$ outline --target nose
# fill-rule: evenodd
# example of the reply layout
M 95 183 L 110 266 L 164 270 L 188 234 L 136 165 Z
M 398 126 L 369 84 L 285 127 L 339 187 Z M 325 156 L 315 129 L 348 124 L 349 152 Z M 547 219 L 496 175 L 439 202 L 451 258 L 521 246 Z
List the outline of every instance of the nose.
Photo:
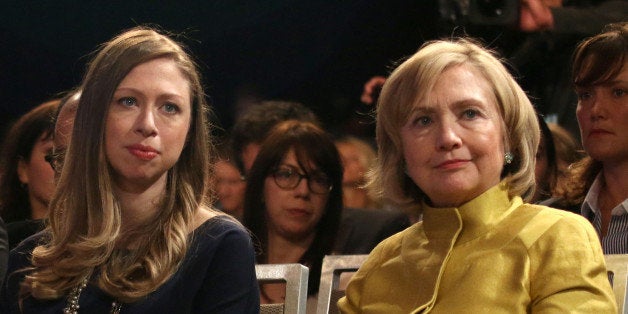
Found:
M 155 121 L 155 117 L 151 106 L 146 106 L 140 112 L 137 118 L 136 123 L 135 132 L 145 137 L 155 136 L 157 132 Z
M 441 126 L 438 132 L 436 139 L 436 143 L 437 149 L 447 151 L 455 149 L 460 148 L 462 143 L 456 127 L 456 123 L 452 121 L 447 121 L 446 119 L 441 122 Z
M 590 109 L 590 117 L 592 121 L 596 121 L 600 119 L 604 119 L 606 116 L 606 112 L 604 104 L 606 103 L 606 101 L 603 97 L 602 95 L 596 95 L 592 100 L 591 106 Z
M 310 191 L 307 178 L 302 178 L 298 184 L 294 189 L 294 191 L 297 196 L 297 197 L 301 197 L 305 198 L 309 197 L 311 191 Z

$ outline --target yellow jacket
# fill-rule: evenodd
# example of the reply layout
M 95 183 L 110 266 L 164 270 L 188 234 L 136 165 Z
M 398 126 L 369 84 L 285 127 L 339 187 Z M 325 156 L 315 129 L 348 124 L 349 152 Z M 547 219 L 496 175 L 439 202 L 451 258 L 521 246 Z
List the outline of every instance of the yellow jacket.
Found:
M 578 215 L 537 205 L 524 204 L 519 196 L 509 199 L 506 188 L 502 183 L 458 208 L 432 208 L 424 206 L 422 221 L 380 243 L 352 279 L 346 291 L 346 296 L 338 302 L 341 312 L 346 313 L 596 313 L 618 313 L 606 272 L 604 258 L 596 232 L 587 220 Z

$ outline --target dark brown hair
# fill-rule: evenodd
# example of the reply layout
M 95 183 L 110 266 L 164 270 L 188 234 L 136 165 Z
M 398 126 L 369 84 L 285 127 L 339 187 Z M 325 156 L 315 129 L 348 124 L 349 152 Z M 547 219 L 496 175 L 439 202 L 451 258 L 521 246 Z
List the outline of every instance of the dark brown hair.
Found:
M 323 257 L 327 254 L 331 254 L 339 226 L 342 208 L 342 178 L 343 172 L 340 157 L 332 139 L 327 133 L 312 123 L 289 120 L 278 125 L 272 130 L 262 144 L 258 155 L 250 171 L 250 175 L 247 180 L 247 187 L 245 195 L 244 223 L 258 239 L 261 250 L 258 260 L 259 263 L 267 263 L 268 233 L 263 197 L 265 180 L 282 161 L 290 149 L 294 150 L 299 165 L 306 173 L 311 171 L 310 163 L 314 164 L 318 171 L 325 173 L 331 180 L 332 186 L 323 215 L 317 226 L 315 239 L 299 261 L 310 268 L 308 288 L 308 294 L 315 294 L 318 288 Z

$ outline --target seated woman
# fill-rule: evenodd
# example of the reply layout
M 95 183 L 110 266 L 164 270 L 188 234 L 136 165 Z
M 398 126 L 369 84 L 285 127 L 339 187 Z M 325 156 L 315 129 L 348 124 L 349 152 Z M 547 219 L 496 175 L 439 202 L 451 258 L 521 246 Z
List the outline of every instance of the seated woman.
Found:
M 48 215 L 48 206 L 55 188 L 54 171 L 46 161 L 46 156 L 51 153 L 53 146 L 53 135 L 54 123 L 53 118 L 60 104 L 60 100 L 52 100 L 39 105 L 27 113 L 15 122 L 6 136 L 0 155 L 0 214 L 7 224 L 7 230 L 10 248 L 14 247 L 27 237 L 44 228 L 43 219 Z
M 534 194 L 534 160 L 539 141 L 539 126 L 534 110 L 526 95 L 498 59 L 486 50 L 468 40 L 430 42 L 396 68 L 383 86 L 377 111 L 377 135 L 379 159 L 370 183 L 381 189 L 382 194 L 405 205 L 414 205 L 422 210 L 424 220 L 380 243 L 353 277 L 346 290 L 346 297 L 338 302 L 342 313 L 534 313 L 549 312 L 574 313 L 616 313 L 617 309 L 607 276 L 603 254 L 596 233 L 589 222 L 576 214 L 523 202 Z
M 259 313 L 259 295 L 254 268 L 254 252 L 249 235 L 238 222 L 207 205 L 210 149 L 206 116 L 207 106 L 196 66 L 180 45 L 168 37 L 148 28 L 139 27 L 125 32 L 103 45 L 90 64 L 83 81 L 70 144 L 63 160 L 52 160 L 59 174 L 57 188 L 50 204 L 49 223 L 45 230 L 25 240 L 10 253 L 7 275 L 0 297 L 0 313 L 75 313 L 79 311 L 87 313 Z
M 571 203 L 580 205 L 581 214 L 591 221 L 601 239 L 604 254 L 628 254 L 628 94 L 628 22 L 608 25 L 602 33 L 585 40 L 575 49 L 573 63 L 573 82 L 579 99 L 576 111 L 583 146 L 588 156 L 571 167 L 571 186 L 565 192 L 565 198 Z
M 312 123 L 289 120 L 274 127 L 264 141 L 248 175 L 245 203 L 244 223 L 259 240 L 261 252 L 256 262 L 262 264 L 301 263 L 309 268 L 308 296 L 316 295 L 320 278 L 323 257 L 327 254 L 331 254 L 340 222 L 342 206 L 342 168 L 339 155 L 330 136 Z M 283 303 L 285 288 L 281 285 L 264 285 L 261 290 L 262 303 Z M 309 298 L 308 310 L 316 306 L 315 298 Z
M 31 219 L 41 219 L 47 216 L 49 202 L 55 187 L 54 182 L 54 172 L 44 158 L 52 149 L 52 135 L 54 127 L 53 117 L 61 100 L 51 100 L 36 107 L 17 120 L 6 135 L 1 151 L 0 170 L 0 214 L 6 223 Z
M 382 209 L 382 203 L 372 197 L 364 186 L 366 183 L 366 172 L 374 165 L 376 158 L 376 151 L 368 142 L 359 138 L 346 135 L 335 140 L 336 146 L 340 154 L 343 165 L 343 203 L 345 207 L 371 209 Z

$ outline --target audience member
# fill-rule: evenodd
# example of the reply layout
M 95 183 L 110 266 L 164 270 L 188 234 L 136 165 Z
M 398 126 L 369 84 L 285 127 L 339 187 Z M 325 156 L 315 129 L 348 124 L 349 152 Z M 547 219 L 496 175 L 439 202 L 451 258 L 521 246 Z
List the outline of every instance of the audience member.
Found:
M 233 154 L 230 153 L 227 147 L 222 148 L 213 164 L 213 176 L 215 193 L 216 197 L 215 202 L 217 208 L 241 221 L 243 216 L 244 208 L 244 197 L 246 186 L 245 178 L 241 173 L 234 160 Z
M 583 147 L 589 156 L 572 166 L 573 175 L 570 190 L 566 191 L 565 197 L 573 203 L 582 202 L 581 213 L 592 222 L 601 240 L 604 254 L 628 254 L 628 175 L 628 79 L 628 22 L 610 25 L 605 31 L 582 42 L 576 49 L 573 60 L 573 82 L 579 99 L 576 114 L 578 120 Z
M 342 313 L 415 313 L 429 311 L 447 313 L 494 313 L 562 312 L 615 313 L 617 309 L 607 275 L 602 251 L 592 226 L 580 215 L 522 202 L 534 194 L 534 160 L 539 141 L 539 127 L 532 104 L 507 70 L 494 55 L 468 40 L 429 42 L 394 70 L 382 88 L 377 113 L 378 163 L 370 184 L 381 189 L 382 194 L 403 203 L 417 204 L 423 212 L 422 221 L 384 241 L 371 252 L 368 259 L 353 277 L 339 306 Z
M 382 204 L 369 195 L 368 191 L 365 187 L 366 181 L 366 172 L 374 165 L 376 158 L 376 152 L 372 145 L 364 140 L 351 136 L 344 136 L 335 140 L 335 144 L 340 154 L 343 165 L 343 180 L 342 184 L 343 196 L 343 203 L 345 207 L 372 209 L 381 209 Z
M 261 104 L 244 113 L 236 122 L 231 133 L 233 149 L 236 154 L 236 159 L 242 168 L 244 173 L 248 172 L 257 155 L 261 142 L 273 127 L 280 122 L 292 119 L 312 123 L 320 127 L 318 119 L 313 112 L 303 105 L 291 102 L 269 101 Z M 342 210 L 342 218 L 340 230 L 336 239 L 334 251 L 341 254 L 367 254 L 380 242 L 386 238 L 408 227 L 410 223 L 408 216 L 401 212 L 393 211 L 377 211 L 347 207 Z
M 330 136 L 323 130 L 311 123 L 290 120 L 281 123 L 272 129 L 260 147 L 259 153 L 249 173 L 245 199 L 244 223 L 260 241 L 261 251 L 257 262 L 263 264 L 300 263 L 309 267 L 308 296 L 316 294 L 319 284 L 323 257 L 332 253 L 341 218 L 342 204 L 342 167 L 339 155 Z M 263 303 L 282 303 L 286 287 L 264 285 L 261 290 Z M 316 306 L 315 298 L 310 298 L 309 309 Z
M 6 136 L 0 157 L 0 212 L 5 223 L 34 219 L 41 219 L 47 216 L 48 204 L 54 191 L 54 173 L 44 158 L 52 149 L 53 117 L 59 104 L 60 100 L 54 100 L 39 105 L 23 116 L 13 125 Z
M 156 311 L 194 313 L 257 313 L 259 309 L 259 292 L 255 278 L 253 249 L 248 233 L 233 219 L 206 206 L 211 153 L 206 116 L 207 106 L 196 66 L 180 45 L 168 37 L 148 28 L 138 27 L 121 34 L 103 45 L 90 64 L 81 87 L 82 91 L 69 146 L 58 179 L 57 189 L 50 204 L 49 224 L 44 231 L 24 241 L 10 253 L 8 274 L 0 301 L 0 312 L 5 313 L 81 312 L 100 313 L 144 313 Z
M 559 123 L 571 132 L 577 132 L 578 128 L 574 114 L 577 100 L 573 94 L 570 78 L 570 58 L 576 45 L 584 38 L 599 33 L 606 24 L 616 22 L 628 20 L 628 6 L 625 0 L 521 0 L 519 24 L 519 30 L 523 31 L 516 37 L 517 41 L 505 48 L 513 51 L 509 56 L 509 61 L 518 71 L 519 81 L 528 94 L 532 96 L 539 111 L 545 115 L 554 115 Z
M 78 96 L 81 94 L 77 92 L 71 92 L 62 98 L 55 112 L 51 118 L 51 123 L 53 131 L 51 131 L 52 149 L 46 153 L 45 160 L 50 164 L 46 167 L 54 171 L 52 181 L 58 172 L 54 170 L 54 165 L 53 160 L 59 160 L 53 156 L 59 155 L 59 144 L 63 147 L 67 146 L 66 141 L 69 142 L 64 136 L 59 134 L 60 125 L 69 124 L 71 131 L 71 128 L 78 103 Z M 9 236 L 9 245 L 10 249 L 14 248 L 23 240 L 32 235 L 44 229 L 45 225 L 45 218 L 30 219 L 15 221 L 7 224 L 7 232 Z M 50 173 L 47 168 L 46 173 Z
M 580 144 L 572 134 L 560 125 L 555 123 L 548 123 L 548 126 L 551 132 L 554 143 L 556 154 L 558 172 L 557 175 L 557 183 L 556 188 L 559 192 L 561 188 L 562 190 L 563 182 L 567 180 L 566 175 L 568 174 L 570 165 L 580 160 L 585 157 L 585 155 Z
M 557 169 L 556 154 L 552 134 L 547 124 L 541 115 L 537 114 L 540 130 L 540 136 L 539 146 L 535 156 L 535 182 L 536 186 L 534 195 L 530 200 L 531 203 L 538 203 L 552 197 L 556 182 L 558 167 Z
M 280 122 L 292 119 L 310 122 L 320 126 L 320 123 L 315 114 L 301 103 L 276 100 L 271 101 L 263 101 L 258 105 L 252 106 L 239 117 L 237 119 L 231 131 L 231 138 L 235 161 L 238 166 L 245 175 L 252 165 L 259 150 L 261 143 L 265 138 L 270 129 Z

